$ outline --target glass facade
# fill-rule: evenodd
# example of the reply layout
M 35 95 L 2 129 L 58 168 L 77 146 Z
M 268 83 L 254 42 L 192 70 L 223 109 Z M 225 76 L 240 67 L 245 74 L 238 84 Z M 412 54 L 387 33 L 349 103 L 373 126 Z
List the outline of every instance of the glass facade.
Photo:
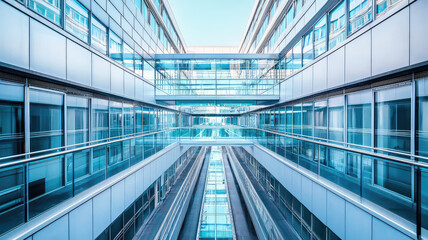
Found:
M 73 96 L 67 96 L 67 145 L 73 145 L 88 142 L 89 138 L 89 99 Z
M 64 128 L 63 113 L 63 106 L 64 96 L 59 93 L 51 92 L 35 89 L 30 89 L 30 137 L 31 135 L 30 144 L 31 152 L 48 149 L 54 149 L 63 146 L 63 132 Z
M 102 52 L 103 54 L 107 54 L 107 28 L 98 20 L 94 17 L 92 17 L 91 20 L 91 45 L 96 49 Z
M 76 0 L 66 0 L 66 12 L 65 29 L 71 33 L 84 42 L 88 43 L 89 39 L 89 11 L 84 7 Z

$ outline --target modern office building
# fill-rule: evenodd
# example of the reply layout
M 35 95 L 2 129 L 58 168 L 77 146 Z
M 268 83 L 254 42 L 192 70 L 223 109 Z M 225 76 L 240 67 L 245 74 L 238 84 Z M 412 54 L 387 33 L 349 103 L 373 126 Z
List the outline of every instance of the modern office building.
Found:
M 189 52 L 167 0 L 0 0 L 0 239 L 111 239 L 373 239 L 428 239 L 428 0 L 256 0 L 237 53 L 208 53 L 205 47 L 193 47 Z

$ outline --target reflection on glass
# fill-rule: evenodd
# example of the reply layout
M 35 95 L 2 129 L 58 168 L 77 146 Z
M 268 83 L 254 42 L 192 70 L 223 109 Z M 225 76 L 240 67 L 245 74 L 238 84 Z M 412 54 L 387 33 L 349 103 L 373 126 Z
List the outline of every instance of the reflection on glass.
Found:
M 124 43 L 123 46 L 123 60 L 124 66 L 133 71 L 134 71 L 134 52 L 131 47 Z
M 314 136 L 318 138 L 327 139 L 327 101 L 318 101 L 320 102 L 315 102 L 314 107 Z
M 398 87 L 381 90 L 375 93 L 375 141 L 376 147 L 408 152 L 410 151 L 410 138 L 411 116 L 411 85 Z
M 348 111 L 347 120 L 347 134 L 348 142 L 350 143 L 367 146 L 371 146 L 371 100 L 372 98 L 371 91 L 365 91 L 361 92 L 358 92 L 347 95 L 347 113 Z
M 376 16 L 379 16 L 386 12 L 386 10 L 387 10 L 393 7 L 399 3 L 403 1 L 401 0 L 376 0 Z
M 329 139 L 341 142 L 345 141 L 344 140 L 344 100 L 343 96 L 339 96 L 337 97 L 333 97 L 328 99 L 328 133 Z
M 24 152 L 24 118 L 23 120 L 24 112 L 24 89 L 22 86 L 12 85 L 0 83 L 0 152 L 0 157 L 15 155 Z
M 110 30 L 110 32 L 109 37 L 110 35 L 109 53 L 111 58 L 121 63 L 123 62 L 122 49 L 122 39 L 121 39 L 114 33 Z
M 349 0 L 349 32 L 350 34 L 356 31 L 365 25 L 372 20 L 372 1 L 366 0 Z
M 63 95 L 55 93 L 33 89 L 30 89 L 30 148 L 32 152 L 35 151 L 59 147 L 63 146 Z
M 98 50 L 105 54 L 107 53 L 107 28 L 99 21 L 93 16 L 92 15 L 91 22 L 91 45 Z
M 107 100 L 99 99 L 93 99 L 92 102 L 92 136 L 93 140 L 96 140 L 105 139 L 109 137 L 109 111 L 108 102 Z
M 417 98 L 416 103 L 417 109 L 416 113 L 417 119 L 416 140 L 417 144 L 416 153 L 423 156 L 428 156 L 428 77 L 417 79 L 416 84 L 416 94 Z
M 140 106 L 136 106 L 135 109 L 135 117 L 136 133 L 140 133 L 143 132 L 143 108 Z
M 58 25 L 60 25 L 61 21 L 61 0 L 51 0 L 47 1 L 43 0 L 29 0 L 29 8 L 35 11 L 39 14 L 45 17 L 51 21 Z
M 295 15 L 297 15 L 300 11 L 302 8 L 303 4 L 303 0 L 296 0 L 295 5 L 296 6 L 295 11 Z
M 79 97 L 72 96 L 68 95 L 67 98 L 67 145 L 74 145 L 79 143 L 83 143 L 88 141 L 89 129 L 89 106 L 88 99 Z
M 89 29 L 89 14 L 87 9 L 76 0 L 66 0 L 66 10 L 65 25 L 65 29 L 74 35 L 78 38 L 87 43 L 88 43 Z
M 304 66 L 313 60 L 313 33 L 312 29 L 309 33 L 304 36 L 303 41 L 303 66 Z
M 286 15 L 286 26 L 290 26 L 291 22 L 293 21 L 294 15 L 294 8 L 292 4 Z
M 324 16 L 315 24 L 314 29 L 314 58 L 316 58 L 327 50 L 327 29 L 326 16 Z
M 293 67 L 293 49 L 291 49 L 286 53 L 285 58 L 285 75 L 286 77 L 290 76 L 293 72 L 294 68 Z
M 123 110 L 124 128 L 124 134 L 126 135 L 135 133 L 134 132 L 134 112 L 133 105 L 129 104 L 124 104 L 123 106 Z
M 313 103 L 311 102 L 306 102 L 308 103 L 303 103 L 302 110 L 302 134 L 308 136 L 312 136 L 313 134 L 312 128 L 313 122 Z
M 300 40 L 294 45 L 293 50 L 293 62 L 292 66 L 294 70 L 292 71 L 296 71 L 302 67 L 302 40 Z
M 144 66 L 143 75 L 144 79 L 145 79 L 153 83 L 154 83 L 155 75 L 155 71 L 152 65 L 151 65 L 146 61 L 143 62 Z
M 135 73 L 141 77 L 143 76 L 143 62 L 142 57 L 138 54 L 136 52 L 134 56 L 135 60 Z
M 122 134 L 122 103 L 118 102 L 110 101 L 109 110 L 110 108 L 109 116 L 110 114 L 110 137 L 114 137 L 121 136 Z
M 293 107 L 291 106 L 287 106 L 286 109 L 286 132 L 288 133 L 292 133 L 293 121 L 292 123 L 293 119 Z
M 338 5 L 334 10 L 330 12 L 329 18 L 329 49 L 333 48 L 337 45 L 345 40 L 346 36 L 345 25 L 346 27 L 345 6 L 345 1 L 344 1 Z
M 302 106 L 299 104 L 293 106 L 293 133 L 297 134 L 301 134 L 301 116 Z

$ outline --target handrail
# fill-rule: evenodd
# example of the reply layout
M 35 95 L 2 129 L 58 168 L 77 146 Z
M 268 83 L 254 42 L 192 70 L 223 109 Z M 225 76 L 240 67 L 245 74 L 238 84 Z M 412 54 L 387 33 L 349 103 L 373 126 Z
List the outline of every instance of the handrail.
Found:
M 310 142 L 316 144 L 339 149 L 346 151 L 353 152 L 358 154 L 367 155 L 372 157 L 384 159 L 399 163 L 408 164 L 414 166 L 428 168 L 428 163 L 418 162 L 413 161 L 393 156 L 381 154 L 373 152 L 358 149 L 346 147 L 335 144 L 325 142 L 321 142 L 301 137 L 294 136 L 283 133 L 262 129 L 249 127 L 248 129 L 260 130 L 274 134 L 281 135 L 281 136 L 293 138 L 298 140 Z M 418 156 L 413 156 L 416 158 L 421 158 Z M 428 158 L 424 158 L 422 159 L 426 159 Z M 380 149 L 375 149 L 378 150 Z
M 91 145 L 83 146 L 85 147 L 76 148 L 58 152 L 56 152 L 44 155 L 37 156 L 19 160 L 9 162 L 0 164 L 0 168 L 10 167 L 16 165 L 31 162 L 42 159 L 47 158 L 55 157 L 61 155 L 84 150 L 114 143 L 121 142 L 137 138 L 146 136 L 160 133 L 170 131 L 172 131 L 181 128 L 170 128 L 172 129 L 168 129 L 155 132 L 141 134 L 114 140 L 112 141 L 104 142 Z M 29 154 L 34 154 L 32 153 L 26 153 Z

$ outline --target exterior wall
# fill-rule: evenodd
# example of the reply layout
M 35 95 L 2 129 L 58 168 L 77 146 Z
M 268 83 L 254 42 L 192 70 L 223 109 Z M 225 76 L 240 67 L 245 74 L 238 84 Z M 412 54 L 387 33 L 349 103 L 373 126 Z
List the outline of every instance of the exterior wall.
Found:
M 427 22 L 427 16 L 423 15 L 419 9 L 428 9 L 428 2 L 419 0 L 409 3 L 405 2 L 390 11 L 383 16 L 352 35 L 341 44 L 330 50 L 304 67 L 300 69 L 285 79 L 285 83 L 281 83 L 281 89 L 284 85 L 285 96 L 281 95 L 281 102 L 285 102 L 308 96 L 329 90 L 335 89 L 359 82 L 376 78 L 421 66 L 426 65 L 428 60 L 428 47 L 420 42 L 424 37 L 425 32 L 419 27 L 417 27 L 420 23 Z
M 14 230 L 3 236 L 4 239 L 32 239 L 36 240 L 41 239 L 95 239 L 108 226 L 139 196 L 175 162 L 177 158 L 187 151 L 190 147 L 182 147 L 177 143 L 128 169 L 89 189 L 83 193 L 53 208 L 32 220 L 28 223 Z
M 399 223 L 385 213 L 366 203 L 362 203 L 361 200 L 325 180 L 318 178 L 305 169 L 296 167 L 294 163 L 278 156 L 263 147 L 257 146 L 245 146 L 245 150 L 251 154 L 261 164 L 295 197 L 310 211 L 336 234 L 341 239 L 401 239 L 417 239 L 413 230 Z

